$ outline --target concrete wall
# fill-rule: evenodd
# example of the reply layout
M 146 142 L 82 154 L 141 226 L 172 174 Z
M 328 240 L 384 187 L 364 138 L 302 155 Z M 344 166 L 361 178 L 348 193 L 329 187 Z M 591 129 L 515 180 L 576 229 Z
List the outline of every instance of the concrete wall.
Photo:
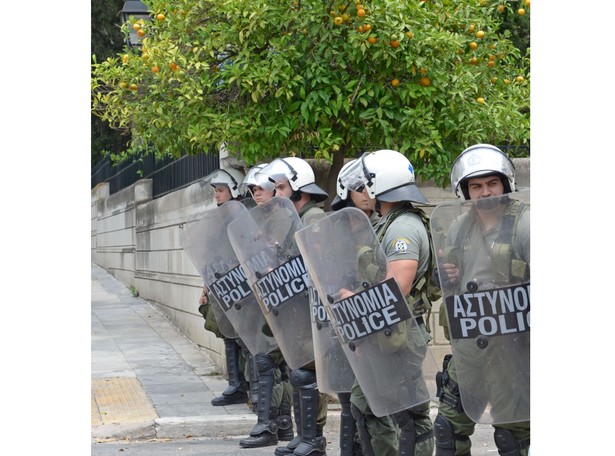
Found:
M 203 328 L 204 320 L 198 312 L 198 302 L 202 285 L 202 279 L 181 246 L 181 234 L 186 222 L 201 215 L 215 206 L 211 194 L 197 183 L 156 199 L 152 199 L 152 180 L 144 179 L 113 195 L 109 195 L 108 184 L 100 184 L 91 190 L 91 253 L 92 261 L 104 268 L 127 286 L 158 307 L 190 340 L 204 348 L 220 368 L 224 372 L 224 346 L 221 340 Z M 419 187 L 433 206 L 454 198 L 450 188 L 442 189 L 429 182 L 418 182 Z M 515 159 L 518 187 L 529 187 L 530 159 Z M 447 344 L 438 322 L 437 304 L 429 320 L 435 345 Z M 323 176 L 318 174 L 325 172 L 320 165 L 315 168 L 318 182 L 322 182 Z

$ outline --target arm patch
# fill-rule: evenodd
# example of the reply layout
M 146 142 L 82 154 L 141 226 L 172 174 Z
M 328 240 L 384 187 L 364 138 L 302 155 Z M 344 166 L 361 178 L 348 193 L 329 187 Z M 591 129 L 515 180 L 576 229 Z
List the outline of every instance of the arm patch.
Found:
M 402 237 L 397 237 L 392 241 L 392 245 L 394 249 L 395 253 L 407 253 L 409 244 L 410 242 L 408 238 Z

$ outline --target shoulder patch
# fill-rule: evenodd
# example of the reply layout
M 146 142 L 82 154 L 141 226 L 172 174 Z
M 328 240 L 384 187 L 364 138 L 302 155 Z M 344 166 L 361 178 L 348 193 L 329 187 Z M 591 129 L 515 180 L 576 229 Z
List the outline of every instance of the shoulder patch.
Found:
M 410 242 L 409 239 L 402 237 L 396 237 L 392 242 L 392 244 L 396 253 L 406 253 L 408 250 L 408 246 Z

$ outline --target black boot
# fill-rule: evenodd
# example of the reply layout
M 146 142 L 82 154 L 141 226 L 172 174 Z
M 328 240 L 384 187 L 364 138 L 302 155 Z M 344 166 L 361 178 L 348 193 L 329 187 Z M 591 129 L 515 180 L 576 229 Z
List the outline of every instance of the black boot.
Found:
M 280 405 L 277 417 L 276 418 L 278 425 L 278 439 L 282 441 L 291 441 L 294 436 L 291 413 L 291 407 L 290 403 L 286 402 L 282 402 Z
M 250 395 L 248 404 L 252 410 L 256 413 L 257 409 L 258 397 L 258 373 L 254 356 L 248 352 L 244 355 L 248 363 L 249 381 L 249 385 Z
M 358 442 L 355 441 L 355 435 L 357 431 L 356 421 L 352 415 L 350 399 L 350 393 L 338 393 L 338 398 L 341 406 L 340 423 L 340 456 L 357 456 L 362 455 L 361 446 Z
M 297 369 L 292 372 L 292 381 L 293 385 L 299 385 L 300 396 L 301 424 L 301 436 L 299 445 L 294 450 L 294 456 L 326 456 L 326 439 L 323 435 L 322 430 L 317 427 L 317 417 L 320 394 L 317 387 L 315 371 L 304 369 Z
M 243 375 L 240 371 L 239 362 L 240 347 L 234 339 L 224 339 L 226 359 L 227 368 L 229 380 L 229 385 L 221 395 L 212 399 L 211 404 L 214 406 L 222 406 L 236 404 L 247 403 L 248 397 L 247 393 L 248 385 Z
M 274 372 L 275 364 L 269 356 L 262 354 L 257 354 L 255 357 L 259 375 L 259 396 L 257 404 L 257 422 L 247 438 L 241 439 L 239 443 L 241 447 L 248 448 L 253 448 L 273 445 L 277 445 L 278 441 L 278 424 L 275 418 L 276 413 L 272 410 L 271 405 L 272 394 L 274 383 Z
M 299 445 L 301 437 L 301 424 L 300 401 L 300 394 L 298 389 L 293 386 L 292 390 L 294 415 L 295 423 L 297 431 L 297 435 L 285 446 L 277 447 L 274 453 L 275 456 L 280 456 L 293 455 L 295 448 Z

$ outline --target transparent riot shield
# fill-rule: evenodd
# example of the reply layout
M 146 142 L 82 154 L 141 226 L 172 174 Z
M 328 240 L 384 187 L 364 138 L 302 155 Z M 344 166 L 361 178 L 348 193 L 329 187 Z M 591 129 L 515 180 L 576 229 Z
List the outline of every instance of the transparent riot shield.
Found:
M 354 383 L 355 377 L 333 325 L 315 287 L 312 279 L 308 273 L 311 318 L 315 360 L 315 368 L 317 375 L 317 382 L 319 391 L 330 394 L 349 393 Z M 304 218 L 304 225 L 308 226 L 324 218 L 327 214 L 320 214 Z
M 357 208 L 344 208 L 297 232 L 295 236 L 297 243 L 346 356 L 359 384 L 376 416 L 386 416 L 435 399 L 437 365 L 427 345 L 427 338 L 410 312 L 409 308 L 394 277 L 387 277 L 387 261 L 366 214 Z
M 274 338 L 255 329 L 265 323 L 264 317 L 248 283 L 246 276 L 237 258 L 228 238 L 227 228 L 230 222 L 247 211 L 245 205 L 237 201 L 230 201 L 220 206 L 206 212 L 201 219 L 188 225 L 182 236 L 182 245 L 202 276 L 212 298 L 212 308 L 221 331 L 224 336 L 231 338 L 240 338 L 251 353 L 268 353 L 278 347 Z
M 354 383 L 355 375 L 343 349 L 342 345 L 332 324 L 325 307 L 319 297 L 316 289 L 313 285 L 309 287 L 312 329 L 315 358 L 315 367 L 319 392 L 333 394 L 350 392 Z
M 439 204 L 431 213 L 431 227 L 438 256 L 438 269 L 443 292 L 443 301 L 448 322 L 448 328 L 463 406 L 467 415 L 477 423 L 498 424 L 530 420 L 530 195 L 528 190 L 510 194 L 471 201 L 458 200 Z
M 314 354 L 311 330 L 307 280 L 307 272 L 302 258 L 293 238 L 294 233 L 302 226 L 296 210 L 289 198 L 273 197 L 272 199 L 251 209 L 229 224 L 228 233 L 230 241 L 265 316 L 268 326 L 259 329 L 274 335 L 286 362 L 294 370 L 314 361 Z

